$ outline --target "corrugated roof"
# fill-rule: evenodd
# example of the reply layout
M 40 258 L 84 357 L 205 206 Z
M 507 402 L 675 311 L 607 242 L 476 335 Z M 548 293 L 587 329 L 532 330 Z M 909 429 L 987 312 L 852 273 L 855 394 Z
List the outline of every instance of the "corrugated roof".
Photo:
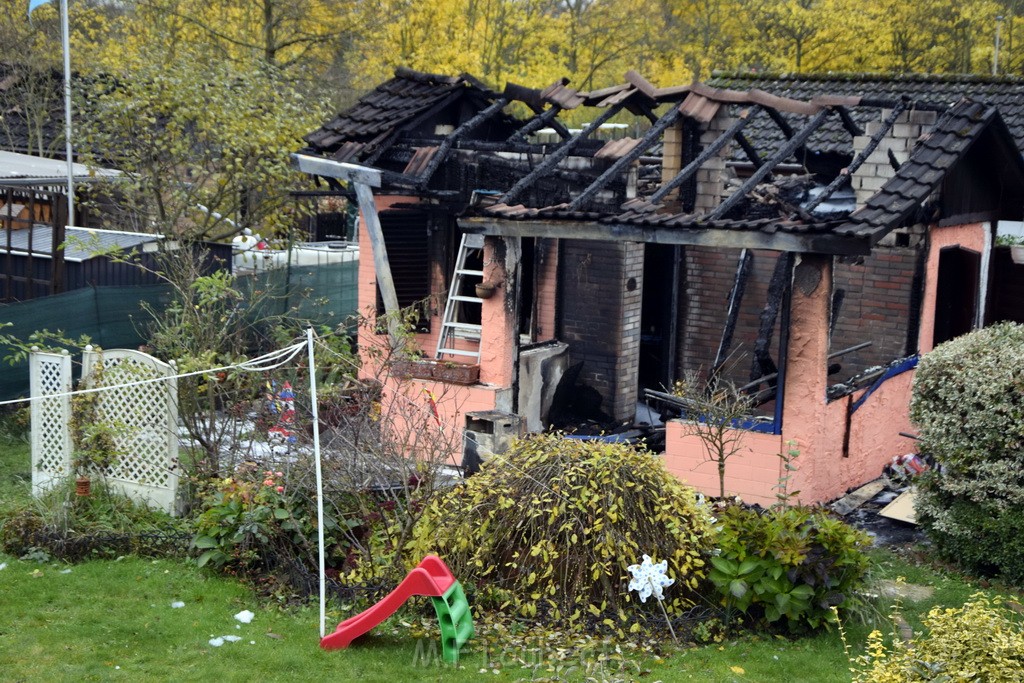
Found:
M 149 244 L 154 244 L 164 238 L 159 235 L 73 227 L 68 227 L 65 234 L 64 257 L 66 261 L 81 262 L 102 254 L 120 250 L 127 251 Z M 46 257 L 50 253 L 53 237 L 52 226 L 37 224 L 30 229 L 14 230 L 10 231 L 10 254 L 28 254 L 30 249 L 30 239 L 32 253 L 38 257 Z M 7 233 L 0 231 L 0 253 L 7 253 Z
M 38 184 L 52 184 L 67 179 L 67 163 L 63 160 L 52 159 L 6 151 L 0 151 L 0 185 L 9 179 L 28 180 L 39 180 Z M 75 180 L 80 181 L 88 181 L 100 178 L 113 178 L 122 174 L 119 170 L 93 167 L 75 162 L 72 166 Z

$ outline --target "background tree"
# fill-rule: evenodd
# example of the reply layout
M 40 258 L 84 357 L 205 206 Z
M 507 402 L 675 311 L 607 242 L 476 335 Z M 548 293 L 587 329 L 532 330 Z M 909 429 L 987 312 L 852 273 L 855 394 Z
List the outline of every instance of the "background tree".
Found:
M 139 60 L 115 77 L 97 81 L 82 103 L 83 118 L 79 126 L 85 156 L 119 168 L 125 180 L 117 185 L 120 223 L 142 232 L 155 231 L 185 239 L 224 239 L 248 226 L 269 234 L 288 224 L 293 207 L 286 194 L 301 178 L 289 167 L 289 154 L 301 145 L 300 136 L 318 125 L 327 108 L 305 96 L 274 70 L 255 64 L 243 69 L 230 62 L 217 62 L 173 48 L 166 59 Z

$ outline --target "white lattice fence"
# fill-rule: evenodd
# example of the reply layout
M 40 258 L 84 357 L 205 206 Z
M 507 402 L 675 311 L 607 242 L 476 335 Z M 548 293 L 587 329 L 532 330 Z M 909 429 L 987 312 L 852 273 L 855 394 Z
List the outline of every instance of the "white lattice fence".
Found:
M 127 495 L 172 513 L 176 511 L 178 481 L 177 386 L 174 367 L 142 352 L 131 350 L 114 350 L 98 352 L 87 349 L 83 356 L 82 383 L 113 388 L 99 392 L 98 415 L 116 428 L 116 458 L 105 473 L 108 481 Z M 138 382 L 166 377 L 164 381 L 140 383 Z M 94 371 L 101 363 L 101 372 Z
M 82 386 L 92 388 L 111 387 L 98 393 L 97 416 L 113 427 L 116 457 L 103 473 L 109 484 L 127 495 L 174 514 L 176 510 L 178 480 L 177 387 L 174 367 L 144 353 L 130 350 L 95 351 L 89 346 L 83 354 Z M 55 484 L 66 480 L 72 472 L 73 447 L 69 425 L 72 415 L 70 391 L 72 376 L 70 355 L 34 351 L 30 356 L 30 381 L 32 400 L 32 478 L 34 495 L 39 495 Z M 65 394 L 49 398 L 39 398 L 52 394 Z M 160 381 L 143 381 L 164 378 Z
M 71 415 L 70 391 L 72 378 L 71 357 L 66 352 L 62 354 L 37 351 L 30 353 L 30 392 L 33 399 L 31 406 L 31 424 L 32 484 L 33 495 L 38 496 L 57 483 L 65 481 L 71 472 L 71 459 L 72 445 L 68 425 Z M 63 394 L 49 398 L 37 398 L 54 394 Z

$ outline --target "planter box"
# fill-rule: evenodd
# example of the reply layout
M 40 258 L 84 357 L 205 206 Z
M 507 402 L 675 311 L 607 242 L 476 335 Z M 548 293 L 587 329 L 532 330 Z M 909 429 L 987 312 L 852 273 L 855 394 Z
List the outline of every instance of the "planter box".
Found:
M 434 366 L 433 379 L 444 382 L 454 384 L 469 385 L 477 383 L 479 376 L 480 366 L 476 365 L 452 363 L 439 363 Z
M 420 361 L 414 360 L 403 360 L 392 363 L 392 372 L 396 375 L 403 378 L 424 379 L 432 379 L 433 375 L 434 361 L 424 360 Z
M 399 377 L 416 379 L 433 380 L 453 384 L 469 385 L 477 382 L 479 378 L 480 365 L 475 365 L 427 360 L 411 361 L 398 361 L 392 364 L 392 372 Z

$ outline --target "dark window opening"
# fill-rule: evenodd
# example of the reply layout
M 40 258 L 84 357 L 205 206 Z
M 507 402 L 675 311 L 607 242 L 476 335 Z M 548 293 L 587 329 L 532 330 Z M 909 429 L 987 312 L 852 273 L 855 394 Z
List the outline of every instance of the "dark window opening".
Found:
M 935 346 L 964 334 L 973 330 L 976 317 L 979 288 L 980 266 L 980 253 L 954 246 L 940 249 L 936 293 L 934 333 L 933 342 Z
M 673 294 L 679 286 L 679 270 L 675 263 L 675 249 L 670 246 L 646 244 L 644 254 L 644 263 L 641 320 L 641 334 L 638 369 L 638 381 L 641 392 L 646 388 L 661 390 L 672 386 L 676 367 L 671 354 L 673 325 L 678 320 L 677 315 L 673 315 Z
M 531 238 L 522 238 L 521 243 L 522 252 L 521 256 L 520 277 L 519 287 L 520 291 L 519 326 L 520 333 L 529 336 L 530 341 L 534 341 L 536 336 L 536 299 L 535 295 L 536 287 L 536 255 L 535 240 Z
M 415 332 L 430 332 L 430 311 L 429 298 L 432 294 L 430 284 L 428 216 L 426 212 L 414 210 L 382 211 L 379 216 L 389 263 L 399 305 L 402 309 L 415 306 L 419 315 L 414 323 Z M 383 315 L 384 309 L 382 297 L 378 286 L 377 291 L 377 315 Z

